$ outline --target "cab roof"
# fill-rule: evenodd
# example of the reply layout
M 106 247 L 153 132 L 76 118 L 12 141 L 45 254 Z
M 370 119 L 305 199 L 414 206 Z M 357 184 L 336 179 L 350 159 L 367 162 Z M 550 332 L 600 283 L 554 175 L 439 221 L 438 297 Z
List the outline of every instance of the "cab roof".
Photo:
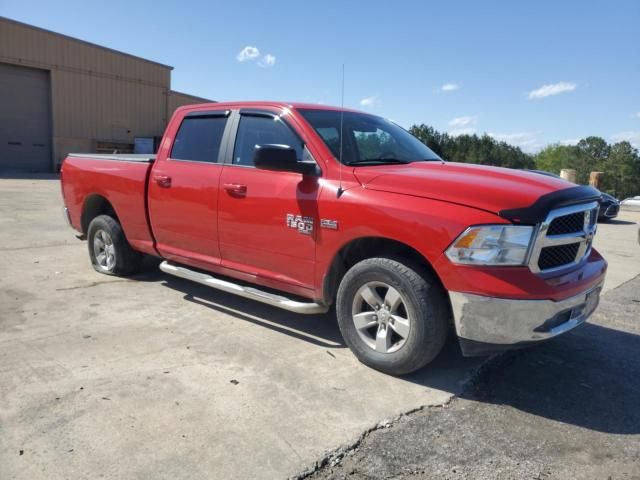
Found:
M 326 110 L 365 113 L 354 109 L 345 108 L 315 103 L 291 102 L 277 101 L 230 101 L 228 102 L 222 102 L 195 104 L 189 105 L 189 107 L 198 107 L 209 106 L 213 108 L 250 108 L 269 107 L 282 108 L 303 109 Z

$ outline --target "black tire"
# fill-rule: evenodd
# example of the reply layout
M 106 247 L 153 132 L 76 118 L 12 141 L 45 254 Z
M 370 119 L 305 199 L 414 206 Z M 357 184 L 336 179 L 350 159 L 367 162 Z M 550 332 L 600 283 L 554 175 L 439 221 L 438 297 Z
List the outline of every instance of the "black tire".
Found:
M 128 242 L 120 225 L 115 219 L 107 215 L 101 215 L 94 218 L 89 225 L 87 235 L 89 255 L 93 267 L 97 272 L 108 275 L 121 276 L 131 275 L 139 270 L 142 257 L 140 253 L 133 250 Z M 113 257 L 109 254 L 110 261 L 104 261 L 100 254 L 105 252 L 100 250 L 100 243 L 114 246 L 109 251 L 113 253 Z M 111 242 L 104 242 L 103 239 L 109 239 Z M 97 235 L 101 241 L 96 242 Z
M 346 273 L 339 286 L 336 303 L 336 310 L 339 327 L 345 342 L 360 361 L 366 365 L 382 372 L 394 375 L 404 375 L 418 370 L 434 359 L 441 351 L 446 339 L 448 328 L 449 306 L 446 293 L 432 274 L 404 260 L 385 258 L 371 258 L 359 262 Z M 399 341 L 394 345 L 401 345 L 394 351 L 391 347 L 388 354 L 377 351 L 376 336 L 373 340 L 375 346 L 371 346 L 364 338 L 373 331 L 380 335 L 380 324 L 373 324 L 371 330 L 357 329 L 353 315 L 362 298 L 360 292 L 366 291 L 367 287 L 379 284 L 394 288 L 402 297 L 402 308 L 409 320 L 410 327 L 405 338 L 398 336 L 389 319 L 385 327 Z M 374 287 L 375 292 L 384 291 L 385 286 Z M 376 311 L 360 313 L 376 314 Z M 373 317 L 378 321 L 379 315 Z M 365 308 L 370 308 L 363 303 Z

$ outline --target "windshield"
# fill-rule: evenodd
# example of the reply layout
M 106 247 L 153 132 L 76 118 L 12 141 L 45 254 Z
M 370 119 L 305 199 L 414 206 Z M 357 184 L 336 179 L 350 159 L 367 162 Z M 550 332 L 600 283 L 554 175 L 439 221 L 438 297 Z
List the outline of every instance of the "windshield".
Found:
M 418 161 L 426 161 L 441 160 L 434 152 L 407 131 L 390 121 L 373 115 L 354 112 L 344 112 L 342 130 L 344 134 L 342 146 L 342 163 L 349 165 L 376 165 L 388 163 L 408 163 Z M 299 109 L 301 114 L 320 136 L 336 158 L 340 159 L 340 148 L 341 112 L 332 110 L 308 109 Z

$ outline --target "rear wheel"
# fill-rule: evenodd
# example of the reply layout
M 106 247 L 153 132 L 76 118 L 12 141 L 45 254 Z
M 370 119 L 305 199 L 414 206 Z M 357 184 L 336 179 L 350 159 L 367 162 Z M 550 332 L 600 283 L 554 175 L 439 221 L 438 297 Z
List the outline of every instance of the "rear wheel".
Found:
M 340 285 L 337 296 L 336 309 L 339 326 L 345 341 L 359 360 L 366 365 L 389 374 L 400 375 L 415 371 L 433 360 L 441 350 L 446 340 L 448 312 L 445 293 L 433 276 L 402 260 L 383 258 L 371 258 L 358 263 L 347 272 Z
M 142 255 L 132 249 L 125 236 L 119 223 L 109 215 L 100 215 L 93 219 L 89 225 L 87 234 L 89 255 L 94 269 L 100 273 L 109 275 L 124 276 L 132 274 L 139 270 Z

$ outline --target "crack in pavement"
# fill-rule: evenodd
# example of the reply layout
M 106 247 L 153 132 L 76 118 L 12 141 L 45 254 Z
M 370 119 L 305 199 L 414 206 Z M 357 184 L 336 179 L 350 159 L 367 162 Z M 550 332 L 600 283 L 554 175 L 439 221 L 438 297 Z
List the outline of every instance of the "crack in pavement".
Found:
M 586 325 L 556 342 L 548 342 L 533 349 L 517 350 L 493 357 L 484 362 L 445 404 L 415 409 L 367 430 L 352 443 L 327 453 L 309 468 L 290 479 L 399 478 L 525 478 L 588 478 L 637 478 L 631 472 L 638 472 L 637 437 L 640 423 L 636 407 L 640 392 L 640 385 L 637 381 L 640 365 L 635 354 L 640 344 L 640 331 L 637 322 L 626 331 L 627 318 L 638 318 L 637 294 L 640 275 L 603 295 L 601 308 Z M 408 442 L 412 448 L 400 446 L 399 439 Z
M 377 431 L 390 428 L 405 419 L 415 414 L 426 410 L 437 409 L 446 409 L 456 399 L 475 388 L 482 380 L 486 376 L 511 364 L 518 357 L 524 353 L 523 349 L 504 352 L 490 357 L 475 369 L 468 379 L 463 383 L 459 392 L 450 396 L 444 403 L 432 405 L 423 405 L 399 414 L 389 419 L 385 419 L 361 433 L 355 440 L 329 451 L 312 465 L 301 472 L 290 477 L 289 480 L 302 480 L 310 477 L 328 466 L 334 467 L 338 465 L 349 455 L 356 451 L 369 436 Z
M 327 466 L 338 466 L 346 456 L 357 450 L 360 446 L 370 435 L 379 430 L 390 428 L 404 418 L 427 409 L 432 409 L 445 408 L 457 397 L 453 394 L 446 402 L 434 405 L 424 405 L 404 412 L 390 419 L 383 420 L 374 426 L 367 429 L 359 435 L 357 439 L 350 443 L 345 444 L 335 449 L 328 452 L 310 467 L 295 475 L 289 478 L 289 480 L 302 480 L 308 478 L 322 469 Z
M 76 243 L 63 242 L 55 242 L 47 244 L 16 247 L 0 248 L 0 252 L 17 251 L 53 247 L 76 246 Z
M 90 284 L 59 288 L 55 289 L 55 291 L 66 291 L 73 290 L 90 288 L 101 285 L 106 284 L 110 284 L 127 282 L 131 282 L 131 280 L 125 279 L 119 280 L 111 280 L 91 282 Z

